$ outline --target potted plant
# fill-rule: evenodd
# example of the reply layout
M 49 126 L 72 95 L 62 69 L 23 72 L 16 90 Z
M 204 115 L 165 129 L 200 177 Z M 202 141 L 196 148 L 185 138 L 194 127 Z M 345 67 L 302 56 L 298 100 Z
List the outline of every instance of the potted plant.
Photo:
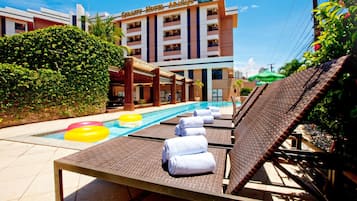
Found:
M 238 93 L 240 93 L 240 88 L 242 87 L 243 81 L 244 80 L 238 79 L 236 80 L 235 80 L 233 84 L 234 94 L 236 95 Z M 240 97 L 238 96 L 236 96 L 235 100 L 237 101 L 238 99 L 240 102 Z
M 250 93 L 252 90 L 251 88 L 245 88 L 243 87 L 240 92 L 240 96 L 241 102 L 245 102 L 244 101 Z
M 194 101 L 200 101 L 199 90 L 200 88 L 201 90 L 204 85 L 204 83 L 202 81 L 198 80 L 196 80 L 194 84 L 195 86 L 196 84 L 196 95 L 194 99 L 196 100 Z

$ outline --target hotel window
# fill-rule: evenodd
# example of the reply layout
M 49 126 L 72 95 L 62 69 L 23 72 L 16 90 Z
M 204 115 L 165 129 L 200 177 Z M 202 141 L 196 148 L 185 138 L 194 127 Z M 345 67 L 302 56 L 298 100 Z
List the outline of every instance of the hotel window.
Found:
M 218 13 L 218 8 L 208 8 L 207 11 L 207 16 L 217 15 Z
M 219 44 L 218 39 L 214 39 L 212 40 L 208 40 L 208 47 L 214 47 L 219 46 Z
M 137 35 L 129 37 L 128 38 L 128 42 L 132 42 L 141 41 L 141 35 Z
M 212 89 L 212 101 L 223 101 L 223 90 L 221 89 Z
M 184 76 L 184 71 L 179 71 L 175 72 L 175 73 L 179 75 Z
M 207 26 L 207 30 L 210 31 L 214 31 L 218 30 L 218 24 L 208 24 Z
M 26 31 L 26 24 L 18 23 L 15 22 L 15 33 L 21 33 Z
M 212 79 L 215 80 L 222 80 L 222 76 L 223 78 L 222 73 L 222 69 L 213 69 L 212 72 Z
M 177 51 L 181 50 L 181 44 L 171 44 L 169 45 L 165 45 L 164 48 L 165 53 L 166 52 L 173 51 Z
M 138 22 L 129 23 L 127 26 L 128 31 L 130 29 L 140 28 L 141 26 L 141 21 L 137 21 Z
M 164 17 L 164 23 L 168 23 L 173 22 L 180 21 L 180 14 L 174 14 L 176 15 L 172 15 Z
M 131 54 L 132 55 L 141 55 L 141 48 L 136 48 L 138 49 L 132 49 Z
M 165 31 L 164 33 L 164 37 L 165 37 L 180 36 L 181 34 L 181 30 L 179 29 L 176 29 L 174 30 Z

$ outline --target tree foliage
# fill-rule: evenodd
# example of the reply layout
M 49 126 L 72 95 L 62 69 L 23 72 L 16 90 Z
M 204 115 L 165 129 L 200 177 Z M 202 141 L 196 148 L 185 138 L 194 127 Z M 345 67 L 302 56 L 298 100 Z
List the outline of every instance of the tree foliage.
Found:
M 297 71 L 298 71 L 298 70 L 303 64 L 303 62 L 298 61 L 300 60 L 295 59 L 294 58 L 291 62 L 287 63 L 279 69 L 279 73 L 285 75 L 286 77 Z
M 107 99 L 107 94 L 109 83 L 109 76 L 108 69 L 110 65 L 121 66 L 123 62 L 123 51 L 115 45 L 98 39 L 98 38 L 72 26 L 55 26 L 47 28 L 8 37 L 4 37 L 0 38 L 0 62 L 5 64 L 0 65 L 0 115 L 3 119 L 4 124 L 11 119 L 24 119 L 32 115 L 24 116 L 29 112 L 33 112 L 45 114 L 48 109 L 53 107 L 57 107 L 53 112 L 57 118 L 72 117 L 104 112 Z
M 357 136 L 355 133 L 357 122 L 357 70 L 356 66 L 357 30 L 357 19 L 356 15 L 357 11 L 357 7 L 354 0 L 348 0 L 344 2 L 340 1 L 331 1 L 320 4 L 318 8 L 314 10 L 316 18 L 319 23 L 320 35 L 313 45 L 318 45 L 319 49 L 313 52 L 306 52 L 304 56 L 306 60 L 305 63 L 308 67 L 317 65 L 337 58 L 349 54 L 353 58 L 354 64 L 350 65 L 352 68 L 346 70 L 333 87 L 321 101 L 317 105 L 309 115 L 309 120 L 315 123 L 323 129 L 328 131 L 334 135 L 339 145 L 336 150 L 345 159 L 352 162 L 357 160 Z M 351 168 L 357 168 L 357 167 L 348 166 Z

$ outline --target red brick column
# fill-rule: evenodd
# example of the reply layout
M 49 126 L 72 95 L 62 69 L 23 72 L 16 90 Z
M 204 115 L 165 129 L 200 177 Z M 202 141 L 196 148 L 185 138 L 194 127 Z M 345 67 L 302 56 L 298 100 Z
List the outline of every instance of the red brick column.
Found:
M 172 104 L 176 104 L 176 74 L 175 74 L 170 78 L 172 79 L 171 90 L 171 99 L 170 103 Z
M 183 82 L 181 88 L 181 93 L 182 91 L 181 98 L 181 102 L 186 102 L 186 78 L 184 78 L 182 82 Z
M 124 110 L 131 111 L 135 110 L 135 106 L 133 100 L 134 82 L 133 60 L 132 58 L 128 58 L 125 60 L 124 67 L 125 76 L 124 85 L 124 90 L 125 94 L 124 103 Z
M 153 70 L 153 72 L 155 75 L 155 77 L 153 79 L 153 105 L 155 106 L 159 106 L 161 105 L 160 98 L 160 68 L 157 68 Z

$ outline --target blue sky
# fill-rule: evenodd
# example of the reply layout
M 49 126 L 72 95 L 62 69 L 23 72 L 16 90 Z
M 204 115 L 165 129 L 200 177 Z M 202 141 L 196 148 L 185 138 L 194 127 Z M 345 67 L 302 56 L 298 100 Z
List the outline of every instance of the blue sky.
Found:
M 294 58 L 301 58 L 302 53 L 309 48 L 309 43 L 313 40 L 312 21 L 312 0 L 225 0 L 227 7 L 238 7 L 239 15 L 238 24 L 238 28 L 234 30 L 234 68 L 242 72 L 244 76 L 250 76 L 256 73 L 262 67 L 267 68 L 272 65 L 274 70 L 279 70 L 277 69 Z M 153 0 L 149 1 L 137 0 L 122 1 L 118 0 L 33 0 L 29 1 L 17 0 L 0 0 L 0 7 L 7 6 L 24 10 L 28 9 L 38 10 L 42 7 L 67 13 L 75 10 L 76 3 L 81 3 L 92 16 L 99 12 L 107 12 L 110 14 L 115 14 L 130 10 L 147 6 L 168 2 L 171 0 Z

